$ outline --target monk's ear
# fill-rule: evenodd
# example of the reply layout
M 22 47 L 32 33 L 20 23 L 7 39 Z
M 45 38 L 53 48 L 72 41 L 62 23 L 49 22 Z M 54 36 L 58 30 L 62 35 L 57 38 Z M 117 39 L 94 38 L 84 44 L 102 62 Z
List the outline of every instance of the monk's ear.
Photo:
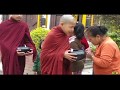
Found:
M 65 24 L 62 22 L 59 24 L 62 26 Z

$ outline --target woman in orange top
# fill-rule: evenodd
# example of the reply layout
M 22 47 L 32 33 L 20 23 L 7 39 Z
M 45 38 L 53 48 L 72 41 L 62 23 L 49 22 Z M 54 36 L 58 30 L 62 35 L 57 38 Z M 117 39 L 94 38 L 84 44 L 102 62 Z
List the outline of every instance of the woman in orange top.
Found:
M 92 59 L 93 61 L 93 70 L 95 71 L 93 71 L 95 75 L 110 75 L 116 73 L 116 74 L 120 74 L 120 51 L 117 45 L 111 38 L 107 36 L 107 33 L 108 29 L 106 27 L 102 26 L 92 26 L 88 28 L 86 32 L 87 33 L 87 37 L 90 42 L 95 45 L 97 45 L 96 51 L 95 54 L 87 52 L 87 57 Z

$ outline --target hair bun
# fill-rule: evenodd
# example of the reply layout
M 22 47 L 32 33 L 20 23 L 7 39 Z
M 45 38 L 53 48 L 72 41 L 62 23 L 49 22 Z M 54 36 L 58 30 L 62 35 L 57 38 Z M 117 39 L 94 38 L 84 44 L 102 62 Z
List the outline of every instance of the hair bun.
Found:
M 101 32 L 101 33 L 106 34 L 108 30 L 105 26 L 98 26 Z

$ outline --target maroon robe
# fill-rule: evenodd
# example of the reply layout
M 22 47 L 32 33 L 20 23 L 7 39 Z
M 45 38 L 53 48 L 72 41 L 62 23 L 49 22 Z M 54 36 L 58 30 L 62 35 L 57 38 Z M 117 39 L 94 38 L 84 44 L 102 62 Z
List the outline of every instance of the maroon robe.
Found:
M 45 75 L 70 75 L 73 73 L 70 70 L 70 61 L 62 57 L 64 57 L 64 52 L 69 49 L 70 49 L 69 40 L 69 38 L 63 31 L 60 27 L 61 26 L 56 26 L 58 27 L 54 27 L 48 35 L 45 40 L 43 44 L 42 50 L 40 55 L 41 65 L 41 73 Z
M 28 46 L 33 49 L 33 57 L 35 60 L 36 54 L 36 49 L 34 43 L 33 43 L 31 38 L 30 36 L 29 29 L 26 23 L 21 21 L 19 22 L 16 21 L 11 18 L 11 19 L 5 21 L 0 24 L 0 48 L 2 55 L 3 72 L 4 75 L 22 75 L 24 73 L 25 63 L 25 56 L 18 56 L 16 50 L 18 46 L 23 46 L 25 43 L 27 47 Z

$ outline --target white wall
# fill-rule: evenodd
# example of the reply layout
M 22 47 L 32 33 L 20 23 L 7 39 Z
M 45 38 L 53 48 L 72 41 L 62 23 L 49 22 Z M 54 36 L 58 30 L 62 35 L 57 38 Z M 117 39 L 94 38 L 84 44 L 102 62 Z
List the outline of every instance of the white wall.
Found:
M 50 29 L 50 21 L 51 15 L 48 15 L 48 20 L 47 25 L 47 29 Z
M 3 15 L 0 15 L 0 22 L 1 24 L 2 20 Z

